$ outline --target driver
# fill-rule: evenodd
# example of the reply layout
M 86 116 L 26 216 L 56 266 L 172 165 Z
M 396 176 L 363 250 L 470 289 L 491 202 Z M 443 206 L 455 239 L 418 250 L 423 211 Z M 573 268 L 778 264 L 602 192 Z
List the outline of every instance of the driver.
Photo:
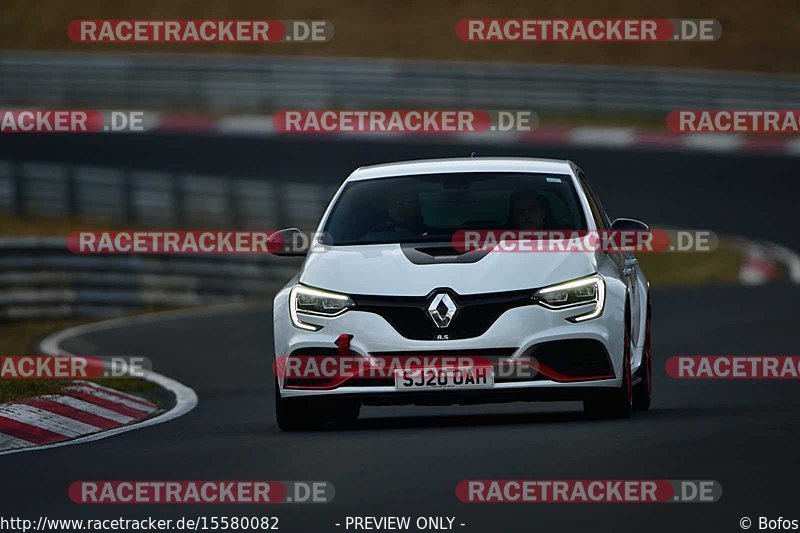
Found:
M 517 190 L 512 193 L 509 202 L 509 221 L 507 225 L 510 229 L 523 230 L 541 230 L 545 229 L 545 222 L 548 218 L 548 213 L 547 202 L 541 194 L 531 190 Z

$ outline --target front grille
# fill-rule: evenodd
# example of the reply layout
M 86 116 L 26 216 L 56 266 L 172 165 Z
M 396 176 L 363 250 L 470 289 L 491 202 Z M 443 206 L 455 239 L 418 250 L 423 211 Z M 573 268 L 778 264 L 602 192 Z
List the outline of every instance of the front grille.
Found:
M 518 307 L 533 304 L 532 290 L 470 295 L 460 295 L 449 289 L 437 289 L 423 297 L 409 297 L 357 295 L 351 297 L 355 303 L 355 309 L 380 315 L 403 337 L 416 340 L 464 339 L 477 337 L 485 333 L 494 322 L 507 310 Z M 448 327 L 438 328 L 427 311 L 433 298 L 440 293 L 447 293 L 458 308 Z

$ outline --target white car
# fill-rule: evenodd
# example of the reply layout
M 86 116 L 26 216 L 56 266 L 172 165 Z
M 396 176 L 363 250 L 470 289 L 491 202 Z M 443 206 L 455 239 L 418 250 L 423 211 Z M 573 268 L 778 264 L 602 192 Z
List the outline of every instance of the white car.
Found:
M 647 410 L 652 395 L 649 285 L 633 254 L 625 250 L 507 248 L 507 235 L 501 242 L 481 241 L 481 246 L 468 250 L 457 243 L 466 230 L 520 231 L 511 234 L 519 245 L 528 229 L 568 232 L 648 231 L 646 224 L 630 219 L 609 220 L 583 172 L 571 161 L 523 158 L 460 158 L 393 163 L 359 168 L 348 177 L 330 203 L 308 247 L 295 246 L 300 230 L 286 229 L 269 236 L 275 255 L 307 255 L 300 271 L 274 298 L 275 400 L 278 426 L 285 430 L 312 428 L 330 419 L 357 419 L 361 405 L 442 405 L 537 400 L 579 400 L 592 416 L 628 418 L 633 409 Z

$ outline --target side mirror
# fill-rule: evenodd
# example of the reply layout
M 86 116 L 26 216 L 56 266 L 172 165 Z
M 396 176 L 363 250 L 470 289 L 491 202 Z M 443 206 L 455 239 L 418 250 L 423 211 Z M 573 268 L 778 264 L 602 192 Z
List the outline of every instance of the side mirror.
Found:
M 650 230 L 649 226 L 643 222 L 634 219 L 624 218 L 616 218 L 613 222 L 611 227 L 612 231 L 645 231 L 645 232 Z
M 307 255 L 309 244 L 308 237 L 296 228 L 289 228 L 274 232 L 267 238 L 267 248 L 270 253 L 277 256 L 290 257 L 301 257 Z

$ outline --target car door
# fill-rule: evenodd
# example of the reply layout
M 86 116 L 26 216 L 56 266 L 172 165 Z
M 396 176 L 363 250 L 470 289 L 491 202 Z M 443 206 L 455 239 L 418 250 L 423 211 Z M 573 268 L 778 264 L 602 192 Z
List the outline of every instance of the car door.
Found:
M 637 261 L 633 253 L 628 251 L 608 251 L 607 255 L 617 270 L 619 277 L 625 284 L 628 289 L 630 297 L 631 325 L 631 337 L 637 345 L 640 334 L 641 311 L 640 291 L 637 285 Z M 611 227 L 611 222 L 599 199 L 592 189 L 586 176 L 582 171 L 578 170 L 579 181 L 588 201 L 597 226 L 600 231 L 609 231 Z

